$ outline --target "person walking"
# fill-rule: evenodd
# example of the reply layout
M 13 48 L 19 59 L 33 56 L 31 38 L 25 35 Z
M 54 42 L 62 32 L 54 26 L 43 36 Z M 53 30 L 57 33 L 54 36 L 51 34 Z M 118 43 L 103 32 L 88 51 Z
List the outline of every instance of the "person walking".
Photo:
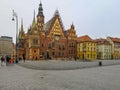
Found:
M 25 61 L 26 57 L 25 59 L 25 54 L 23 54 L 23 59 L 24 63 Z
M 3 66 L 5 61 L 5 59 L 2 55 L 1 60 L 1 66 Z
M 9 59 L 9 64 L 12 64 L 12 58 Z
M 9 62 L 10 59 L 8 55 L 6 57 L 6 66 L 8 66 Z

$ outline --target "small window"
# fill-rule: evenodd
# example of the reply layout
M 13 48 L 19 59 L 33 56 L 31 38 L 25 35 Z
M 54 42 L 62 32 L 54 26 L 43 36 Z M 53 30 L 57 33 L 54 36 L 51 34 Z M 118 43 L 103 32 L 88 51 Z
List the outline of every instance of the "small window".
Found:
M 61 56 L 61 53 L 59 51 L 58 55 Z
M 34 53 L 36 53 L 36 50 L 34 50 Z
M 53 57 L 55 54 L 53 51 L 52 53 Z
M 40 45 L 43 47 L 44 47 L 44 44 Z

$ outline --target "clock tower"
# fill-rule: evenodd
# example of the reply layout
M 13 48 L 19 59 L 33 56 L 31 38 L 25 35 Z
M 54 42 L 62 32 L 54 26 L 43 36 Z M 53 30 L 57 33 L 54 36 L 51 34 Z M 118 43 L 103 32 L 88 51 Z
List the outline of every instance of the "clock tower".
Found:
M 42 3 L 40 2 L 38 10 L 37 21 L 38 30 L 41 32 L 44 32 L 44 16 L 43 12 Z

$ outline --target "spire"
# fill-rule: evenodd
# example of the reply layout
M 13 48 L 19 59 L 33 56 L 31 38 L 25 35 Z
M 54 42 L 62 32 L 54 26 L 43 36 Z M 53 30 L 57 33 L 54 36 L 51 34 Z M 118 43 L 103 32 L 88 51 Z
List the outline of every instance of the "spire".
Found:
M 25 31 L 24 30 L 23 25 L 23 19 L 21 19 L 21 32 Z
M 35 26 L 36 22 L 35 17 L 35 11 L 34 9 L 34 14 L 33 19 L 32 26 Z
M 74 29 L 74 25 L 72 21 L 71 29 Z
M 24 35 L 24 31 L 23 24 L 23 19 L 21 19 L 21 28 L 20 29 L 18 38 L 21 39 L 23 39 Z
M 45 16 L 43 14 L 43 10 L 41 0 L 39 6 L 38 11 L 38 15 L 36 16 Z
M 35 19 L 35 9 L 34 11 L 34 21 Z

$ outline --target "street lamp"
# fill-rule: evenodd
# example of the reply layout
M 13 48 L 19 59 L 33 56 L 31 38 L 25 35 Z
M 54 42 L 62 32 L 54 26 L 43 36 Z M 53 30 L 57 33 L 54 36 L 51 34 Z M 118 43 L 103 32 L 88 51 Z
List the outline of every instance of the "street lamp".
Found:
M 18 63 L 18 47 L 17 43 L 18 33 L 18 18 L 17 14 L 13 9 L 13 16 L 12 21 L 15 21 L 16 18 L 16 61 L 14 62 Z
M 85 62 L 86 57 L 86 53 L 85 55 L 86 51 L 86 46 L 84 41 L 83 44 L 83 52 L 84 58 L 83 58 Z

